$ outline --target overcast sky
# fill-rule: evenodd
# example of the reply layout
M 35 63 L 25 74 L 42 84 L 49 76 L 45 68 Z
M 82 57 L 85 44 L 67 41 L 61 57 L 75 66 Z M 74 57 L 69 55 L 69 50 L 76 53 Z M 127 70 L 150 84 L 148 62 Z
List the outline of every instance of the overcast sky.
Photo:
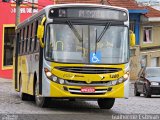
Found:
M 160 0 L 137 0 L 135 1 L 142 2 L 150 2 L 148 1 L 153 2 L 160 2 Z

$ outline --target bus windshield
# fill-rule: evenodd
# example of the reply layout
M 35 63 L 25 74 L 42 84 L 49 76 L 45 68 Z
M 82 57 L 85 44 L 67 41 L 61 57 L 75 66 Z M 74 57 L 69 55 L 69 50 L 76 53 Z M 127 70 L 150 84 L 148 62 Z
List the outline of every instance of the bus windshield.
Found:
M 103 25 L 89 25 L 75 24 L 70 23 L 66 24 L 49 24 L 47 27 L 47 33 L 45 51 L 45 55 L 47 60 L 58 62 L 69 63 L 79 63 L 90 64 L 94 63 L 91 59 L 92 59 L 92 55 L 97 55 L 99 61 L 95 63 L 102 64 L 119 64 L 128 62 L 129 58 L 128 35 L 128 27 L 124 26 L 111 25 L 107 23 Z

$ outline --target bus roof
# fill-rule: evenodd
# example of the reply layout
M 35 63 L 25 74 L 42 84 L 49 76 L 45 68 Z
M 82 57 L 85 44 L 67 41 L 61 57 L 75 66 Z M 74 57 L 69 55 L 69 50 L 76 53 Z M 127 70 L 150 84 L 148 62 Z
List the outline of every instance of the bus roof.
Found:
M 88 7 L 94 7 L 107 8 L 112 8 L 116 9 L 123 10 L 127 11 L 127 9 L 125 8 L 114 6 L 107 5 L 95 4 L 83 4 L 79 3 L 75 3 L 73 4 L 63 4 L 49 5 L 47 6 L 43 9 L 47 9 L 52 7 L 53 8 L 67 7 L 83 7 L 81 6 Z
M 114 6 L 107 5 L 93 4 L 83 4 L 77 3 L 79 4 L 75 3 L 73 4 L 63 4 L 49 5 L 45 7 L 37 13 L 30 17 L 25 20 L 19 24 L 18 23 L 17 29 L 18 29 L 23 26 L 27 23 L 35 19 L 49 11 L 49 9 L 54 8 L 69 7 L 94 7 L 103 8 L 107 8 L 119 10 L 126 11 L 128 14 L 128 10 L 125 8 Z

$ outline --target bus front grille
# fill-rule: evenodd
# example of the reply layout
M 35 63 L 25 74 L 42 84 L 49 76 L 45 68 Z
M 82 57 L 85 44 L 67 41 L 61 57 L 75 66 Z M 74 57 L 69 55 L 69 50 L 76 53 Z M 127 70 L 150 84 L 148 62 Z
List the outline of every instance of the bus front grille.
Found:
M 109 82 L 110 84 L 110 81 L 93 81 L 90 83 L 85 82 L 87 81 L 83 81 L 71 80 L 66 80 L 66 84 L 68 85 L 75 86 L 110 86 Z
M 75 73 L 88 74 L 102 74 L 113 73 L 118 72 L 122 70 L 121 68 L 113 68 L 99 67 L 54 67 L 57 69 L 62 71 Z

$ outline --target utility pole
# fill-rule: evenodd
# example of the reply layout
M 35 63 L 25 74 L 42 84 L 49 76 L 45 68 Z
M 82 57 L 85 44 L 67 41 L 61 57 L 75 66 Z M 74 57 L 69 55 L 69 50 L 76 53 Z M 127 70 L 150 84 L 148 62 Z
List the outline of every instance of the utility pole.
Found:
M 20 22 L 20 5 L 22 2 L 22 0 L 18 0 L 14 1 L 16 2 L 16 28 L 17 26 Z
M 103 5 L 106 3 L 104 2 L 106 1 L 102 0 L 99 2 Z
M 32 0 L 32 16 L 34 13 L 34 0 Z

